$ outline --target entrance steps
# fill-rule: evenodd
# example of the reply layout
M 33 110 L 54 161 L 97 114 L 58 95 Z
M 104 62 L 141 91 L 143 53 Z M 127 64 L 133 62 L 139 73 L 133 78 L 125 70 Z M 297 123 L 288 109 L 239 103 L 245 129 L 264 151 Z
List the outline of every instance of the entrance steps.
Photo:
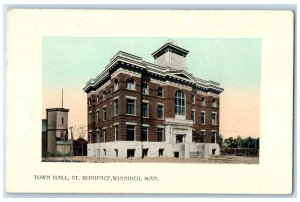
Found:
M 190 152 L 190 158 L 202 158 L 202 157 L 201 153 L 197 152 Z

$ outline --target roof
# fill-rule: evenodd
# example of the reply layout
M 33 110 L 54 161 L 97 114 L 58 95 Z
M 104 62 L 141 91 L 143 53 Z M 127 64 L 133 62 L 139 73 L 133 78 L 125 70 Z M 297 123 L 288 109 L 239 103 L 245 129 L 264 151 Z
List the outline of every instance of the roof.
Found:
M 52 111 L 58 111 L 69 112 L 69 109 L 63 108 L 50 108 L 46 109 L 47 112 Z
M 220 84 L 216 82 L 210 80 L 208 81 L 195 77 L 187 72 L 183 70 L 179 70 L 171 67 L 165 67 L 150 63 L 142 60 L 142 58 L 122 51 L 120 51 L 115 55 L 114 55 L 109 64 L 105 67 L 104 71 L 95 78 L 88 81 L 83 89 L 87 93 L 91 91 L 100 83 L 109 77 L 109 73 L 111 69 L 112 69 L 118 65 L 122 65 L 126 64 L 131 67 L 139 69 L 146 69 L 150 73 L 166 79 L 180 80 L 185 83 L 194 85 L 199 88 L 206 90 L 211 89 L 217 92 L 222 92 L 224 89 L 220 87 Z M 176 46 L 174 44 L 168 43 L 164 45 Z
M 177 43 L 172 41 L 169 41 L 157 50 L 151 54 L 154 58 L 156 58 L 163 54 L 164 53 L 168 50 L 172 50 L 171 51 L 176 53 L 180 55 L 186 56 L 189 52 L 189 51 L 178 46 L 177 47 Z

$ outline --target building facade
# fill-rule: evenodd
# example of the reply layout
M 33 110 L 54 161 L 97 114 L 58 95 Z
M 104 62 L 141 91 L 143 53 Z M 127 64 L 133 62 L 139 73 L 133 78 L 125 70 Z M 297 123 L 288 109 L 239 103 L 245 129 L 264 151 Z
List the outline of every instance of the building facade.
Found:
M 46 150 L 48 152 L 70 153 L 71 145 L 68 141 L 68 115 L 69 109 L 61 108 L 48 108 L 50 109 L 46 109 L 46 132 L 47 136 L 42 144 L 43 145 L 47 145 Z
M 218 145 L 219 135 L 219 120 L 220 94 L 223 90 L 218 83 L 197 78 L 187 72 L 186 59 L 189 51 L 179 47 L 175 41 L 169 41 L 152 54 L 155 60 L 154 64 L 144 61 L 140 57 L 119 51 L 110 61 L 103 72 L 94 79 L 89 80 L 83 90 L 87 93 L 88 137 L 88 156 L 92 157 L 109 158 L 150 157 L 177 157 L 181 158 L 200 157 L 208 157 L 212 155 L 219 155 L 220 150 Z

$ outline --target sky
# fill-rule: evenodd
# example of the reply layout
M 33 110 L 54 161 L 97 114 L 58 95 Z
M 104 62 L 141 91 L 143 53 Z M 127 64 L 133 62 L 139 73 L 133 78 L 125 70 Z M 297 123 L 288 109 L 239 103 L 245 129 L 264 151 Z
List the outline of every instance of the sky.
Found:
M 187 62 L 188 72 L 199 78 L 219 82 L 224 90 L 220 96 L 220 134 L 226 137 L 236 137 L 239 135 L 243 137 L 259 137 L 260 109 L 261 53 L 261 39 L 257 38 L 172 38 L 177 42 L 180 47 L 190 51 L 186 60 Z M 154 38 L 131 38 L 83 37 L 43 37 L 43 73 L 42 77 L 43 89 L 42 117 L 46 118 L 46 108 L 61 107 L 62 105 L 61 92 L 63 87 L 64 95 L 64 103 L 63 107 L 70 109 L 69 114 L 69 126 L 79 125 L 87 123 L 87 116 L 86 93 L 82 90 L 88 80 L 97 76 L 102 72 L 109 61 L 118 51 L 123 51 L 141 57 L 148 62 L 155 63 L 151 53 L 161 47 L 169 38 L 156 37 Z

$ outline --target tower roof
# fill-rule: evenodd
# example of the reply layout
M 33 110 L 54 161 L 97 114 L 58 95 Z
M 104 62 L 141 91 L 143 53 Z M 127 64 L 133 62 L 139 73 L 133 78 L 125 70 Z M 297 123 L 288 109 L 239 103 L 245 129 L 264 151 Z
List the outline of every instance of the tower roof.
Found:
M 171 39 L 169 39 L 164 45 L 157 50 L 151 54 L 155 59 L 159 57 L 161 55 L 169 50 L 185 57 L 189 52 L 189 51 L 178 46 L 178 44 L 175 40 Z
M 46 109 L 47 112 L 52 111 L 56 111 L 69 112 L 69 109 L 63 108 L 50 108 Z

